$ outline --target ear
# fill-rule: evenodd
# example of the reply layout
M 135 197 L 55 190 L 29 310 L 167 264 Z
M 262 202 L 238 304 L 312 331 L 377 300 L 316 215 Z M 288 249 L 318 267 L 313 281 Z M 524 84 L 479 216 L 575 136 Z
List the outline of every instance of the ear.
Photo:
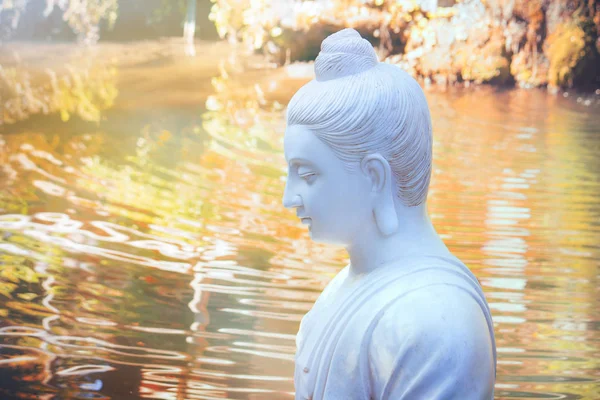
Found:
M 371 194 L 374 198 L 373 214 L 378 228 L 384 236 L 392 235 L 398 228 L 398 218 L 395 207 L 394 196 L 395 198 L 393 177 L 391 168 L 387 160 L 379 153 L 375 153 L 364 157 L 361 162 L 361 169 L 369 180 L 371 187 Z

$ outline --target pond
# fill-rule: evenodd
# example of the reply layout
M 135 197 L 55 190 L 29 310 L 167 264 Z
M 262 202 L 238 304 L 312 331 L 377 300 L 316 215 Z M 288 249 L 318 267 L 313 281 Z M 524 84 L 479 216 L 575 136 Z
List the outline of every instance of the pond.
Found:
M 293 91 L 308 79 L 305 65 L 273 70 L 242 68 L 212 48 L 198 51 L 195 59 L 162 55 L 152 60 L 115 61 L 91 89 L 100 93 L 99 122 L 89 122 L 81 111 L 87 97 L 75 99 L 75 113 L 36 114 L 0 128 L 0 145 L 0 398 L 44 399 L 292 399 L 295 337 L 300 321 L 329 280 L 347 263 L 343 249 L 310 242 L 306 227 L 281 204 L 286 168 L 282 152 L 283 110 Z M 434 125 L 434 167 L 429 203 L 432 220 L 450 249 L 470 267 L 482 284 L 493 314 L 498 354 L 497 399 L 600 399 L 600 133 L 599 96 L 582 98 L 572 93 L 555 96 L 539 91 L 472 89 L 427 92 Z

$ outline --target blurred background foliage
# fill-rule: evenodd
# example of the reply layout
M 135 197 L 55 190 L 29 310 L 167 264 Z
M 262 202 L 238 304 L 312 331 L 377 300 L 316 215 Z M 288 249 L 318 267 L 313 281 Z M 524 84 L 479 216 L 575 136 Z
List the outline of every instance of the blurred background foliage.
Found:
M 93 0 L 89 1 L 79 0 L 3 0 L 0 4 L 0 13 L 1 39 L 36 40 L 76 40 L 88 44 L 93 44 L 100 40 L 128 40 L 153 39 L 164 36 L 174 36 L 181 35 L 183 24 L 188 8 L 192 8 L 196 11 L 198 34 L 205 38 L 217 39 L 215 28 L 206 23 L 200 23 L 207 20 L 212 3 L 208 0 L 199 0 L 192 2 L 185 0 Z
M 377 46 L 381 59 L 398 64 L 423 81 L 444 85 L 460 83 L 488 83 L 526 87 L 546 86 L 551 89 L 577 87 L 583 89 L 598 86 L 600 59 L 600 4 L 594 0 L 311 0 L 304 1 L 288 0 L 127 0 L 3 0 L 0 4 L 0 38 L 24 40 L 75 40 L 90 45 L 102 40 L 115 41 L 147 39 L 181 35 L 185 28 L 188 41 L 195 36 L 207 40 L 225 38 L 247 51 L 260 51 L 277 64 L 315 59 L 323 38 L 344 27 L 353 27 Z
M 167 37 L 183 37 L 188 46 L 185 55 L 195 56 L 194 39 L 211 40 L 226 39 L 240 52 L 262 54 L 266 62 L 276 66 L 298 61 L 311 61 L 317 56 L 321 41 L 329 34 L 345 27 L 354 27 L 376 47 L 381 60 L 399 65 L 426 85 L 459 86 L 486 83 L 527 88 L 546 87 L 553 92 L 563 89 L 596 90 L 600 84 L 600 3 L 593 0 L 285 0 L 276 1 L 254 0 L 3 0 L 0 4 L 0 39 L 5 43 L 39 42 L 68 43 L 76 42 L 89 49 L 102 41 L 113 43 L 136 40 L 163 40 Z M 32 69 L 23 62 L 19 46 L 13 46 L 0 53 L 0 124 L 17 122 L 40 113 L 59 112 L 64 122 L 74 115 L 88 121 L 98 121 L 102 110 L 110 107 L 116 96 L 114 58 L 86 62 L 84 56 L 72 57 L 78 65 L 47 66 Z
M 246 0 L 232 1 L 216 1 L 210 15 L 221 36 L 240 42 L 248 49 L 261 49 L 279 63 L 291 60 L 310 60 L 316 58 L 321 40 L 329 34 L 345 27 L 354 27 L 379 48 L 381 58 L 400 65 L 416 77 L 443 85 L 461 82 L 511 84 L 515 83 L 521 87 L 547 86 L 551 88 L 577 86 L 582 88 L 598 84 L 600 13 L 600 4 L 593 0 L 367 0 L 288 1 Z

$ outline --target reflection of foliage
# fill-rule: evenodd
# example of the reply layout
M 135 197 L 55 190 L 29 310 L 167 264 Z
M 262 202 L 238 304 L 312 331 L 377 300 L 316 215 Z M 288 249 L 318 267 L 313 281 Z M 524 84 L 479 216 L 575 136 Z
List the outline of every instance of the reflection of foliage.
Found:
M 2 188 L 0 191 L 0 209 L 4 212 L 10 212 L 26 214 L 28 210 L 28 205 L 26 200 L 20 197 L 18 193 L 13 193 L 13 191 L 9 189 Z M 0 179 L 4 178 L 2 169 L 0 169 Z M 7 163 L 5 166 L 9 165 Z
M 50 14 L 56 5 L 64 12 L 63 18 L 78 36 L 81 41 L 88 43 L 95 43 L 99 37 L 99 25 L 102 20 L 107 20 L 109 27 L 113 26 L 117 17 L 118 4 L 117 0 L 47 0 L 47 8 L 45 12 L 46 15 Z
M 11 187 L 18 178 L 18 174 L 9 161 L 11 153 L 3 137 L 0 134 L 0 211 L 5 212 L 26 214 L 28 207 L 27 201 L 20 196 L 17 190 L 15 190 Z
M 101 111 L 111 107 L 117 95 L 116 82 L 116 69 L 111 67 L 77 70 L 70 68 L 67 74 L 59 78 L 54 71 L 47 70 L 49 82 L 35 87 L 31 83 L 32 79 L 29 73 L 19 68 L 5 68 L 0 67 L 0 91 L 7 99 L 4 104 L 3 116 L 1 116 L 0 122 L 12 123 L 26 118 L 33 114 L 59 112 L 63 121 L 67 121 L 73 113 L 87 121 L 99 121 Z
M 238 79 L 232 78 L 226 68 L 225 64 L 221 64 L 220 68 L 221 72 L 220 76 L 213 78 L 212 83 L 216 93 L 208 97 L 206 104 L 207 111 L 203 116 L 203 127 L 211 136 L 232 148 L 255 153 L 261 152 L 268 157 L 268 153 L 272 153 L 278 149 L 281 136 L 281 130 L 276 128 L 276 124 L 280 122 L 282 105 L 275 101 L 271 102 L 266 99 L 264 91 L 259 84 L 243 86 Z M 252 157 L 258 159 L 262 157 Z
M 8 299 L 18 298 L 26 301 L 30 301 L 38 296 L 40 281 L 40 274 L 35 271 L 29 264 L 25 257 L 11 254 L 3 254 L 0 251 L 0 303 L 4 303 Z M 7 246 L 2 248 L 3 251 L 17 247 L 10 243 L 0 240 L 0 245 Z M 5 317 L 7 313 L 7 309 L 0 309 L 0 316 Z

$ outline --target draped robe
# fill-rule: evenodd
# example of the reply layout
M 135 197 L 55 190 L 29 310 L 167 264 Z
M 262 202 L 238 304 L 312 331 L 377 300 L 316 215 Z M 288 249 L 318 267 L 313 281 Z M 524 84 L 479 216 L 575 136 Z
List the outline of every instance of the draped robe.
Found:
M 321 294 L 311 309 L 302 319 L 296 341 L 295 375 L 296 399 L 329 400 L 375 399 L 380 400 L 446 399 L 485 400 L 492 399 L 496 372 L 496 352 L 493 325 L 489 308 L 477 279 L 465 265 L 454 256 L 421 256 L 402 259 L 378 268 L 356 280 L 354 284 L 348 285 L 349 265 L 336 275 Z

